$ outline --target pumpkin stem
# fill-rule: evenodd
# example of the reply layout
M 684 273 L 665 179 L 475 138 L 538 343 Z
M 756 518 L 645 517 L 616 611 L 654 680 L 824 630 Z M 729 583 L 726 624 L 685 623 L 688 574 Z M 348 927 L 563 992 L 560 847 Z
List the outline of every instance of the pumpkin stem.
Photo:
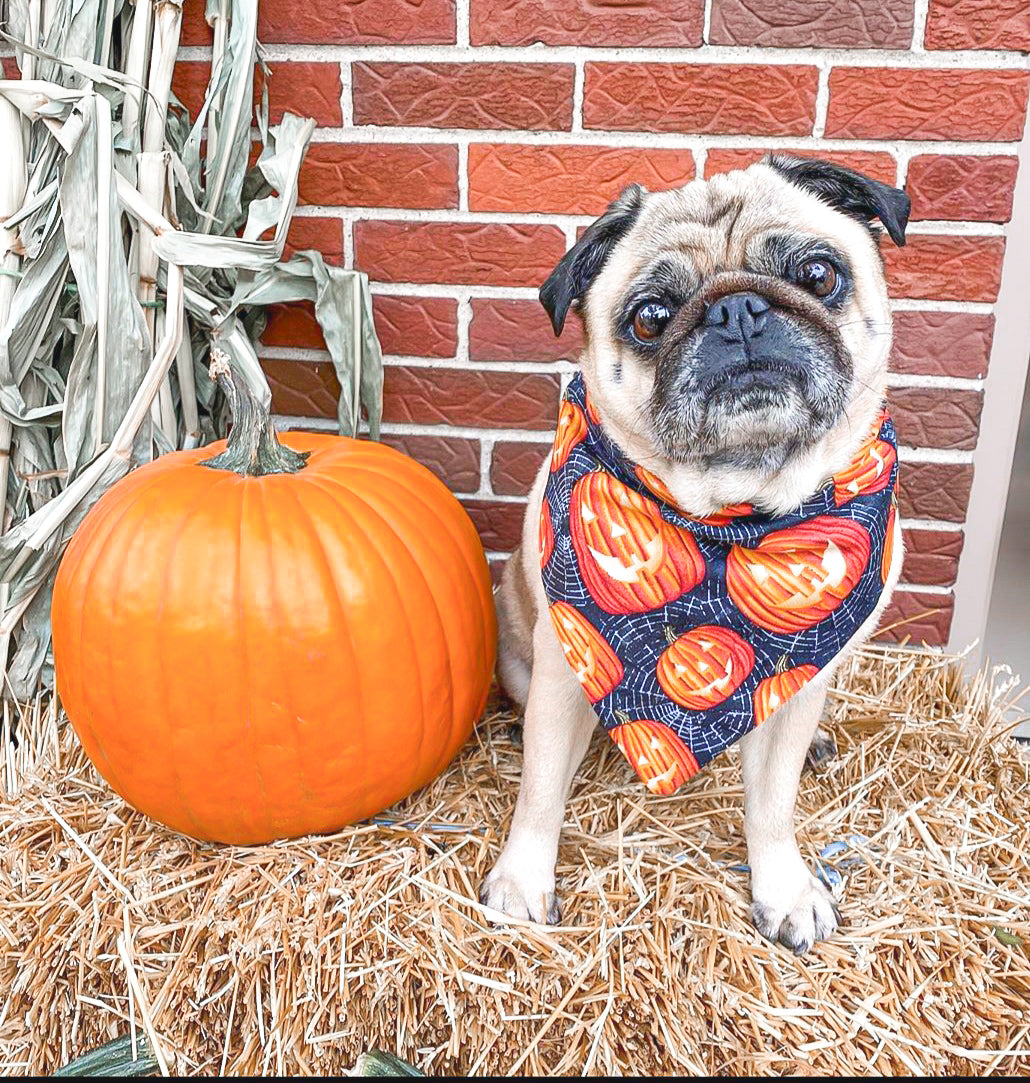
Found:
M 226 354 L 218 348 L 212 348 L 209 374 L 218 384 L 227 397 L 233 422 L 226 449 L 216 456 L 202 461 L 198 465 L 234 472 L 242 476 L 258 477 L 278 473 L 296 473 L 303 469 L 309 453 L 296 451 L 280 443 L 267 410 L 248 385 L 232 367 Z
M 669 646 L 674 646 L 678 639 L 677 633 L 675 631 L 670 625 L 664 625 L 664 632 L 666 640 Z
M 789 670 L 792 666 L 790 657 L 788 653 L 783 653 L 778 659 L 774 668 L 774 675 L 779 675 Z

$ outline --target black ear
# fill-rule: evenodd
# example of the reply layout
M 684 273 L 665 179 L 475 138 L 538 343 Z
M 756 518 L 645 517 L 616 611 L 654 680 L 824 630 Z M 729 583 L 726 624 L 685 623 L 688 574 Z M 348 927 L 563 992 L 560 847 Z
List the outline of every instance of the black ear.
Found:
M 764 162 L 792 182 L 818 195 L 835 208 L 868 224 L 875 218 L 880 220 L 896 245 L 905 245 L 905 233 L 911 206 L 909 197 L 901 190 L 870 178 L 850 169 L 819 159 L 772 154 L 765 157 Z
M 642 186 L 634 184 L 627 187 L 610 205 L 603 215 L 590 225 L 575 245 L 567 252 L 541 287 L 538 298 L 549 315 L 556 336 L 561 334 L 568 311 L 574 301 L 581 299 L 602 268 L 618 241 L 630 230 L 641 208 L 646 191 Z

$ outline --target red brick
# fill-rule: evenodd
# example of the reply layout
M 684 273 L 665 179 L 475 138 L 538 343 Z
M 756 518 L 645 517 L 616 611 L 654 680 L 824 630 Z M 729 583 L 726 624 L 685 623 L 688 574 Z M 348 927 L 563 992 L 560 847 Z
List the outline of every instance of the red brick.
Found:
M 584 127 L 595 129 L 772 135 L 808 135 L 813 127 L 818 73 L 816 67 L 795 65 L 735 64 L 587 63 L 585 72 Z
M 909 447 L 929 447 L 950 450 L 971 450 L 976 447 L 983 397 L 980 391 L 907 386 L 890 388 L 888 396 L 889 406 L 897 428 L 899 442 Z
M 528 211 L 579 214 L 600 214 L 622 189 L 631 182 L 639 182 L 650 190 L 661 190 L 681 186 L 695 176 L 693 155 L 690 150 L 667 149 L 632 149 L 590 146 L 524 146 L 508 144 L 472 144 L 469 149 L 469 207 L 474 211 Z
M 930 49 L 990 49 L 1030 51 L 1030 9 L 1025 0 L 931 0 L 925 34 L 925 48 Z
M 315 249 L 321 252 L 327 260 L 337 263 L 343 263 L 343 245 L 342 224 L 340 220 L 334 218 L 312 217 L 294 217 L 288 231 L 284 255 L 288 259 L 296 252 L 306 249 Z M 271 231 L 266 235 L 271 236 Z
M 919 69 L 835 67 L 830 74 L 830 98 L 825 135 L 829 138 L 948 139 L 987 141 L 1017 141 L 1024 127 L 1030 73 L 1021 70 Z
M 346 2 L 339 0 L 307 0 L 303 3 L 276 2 L 259 4 L 258 37 L 262 43 L 341 44 L 447 44 L 455 41 L 455 0 L 361 0 Z M 211 33 L 204 20 L 205 0 L 184 0 L 182 44 L 209 44 Z
M 312 362 L 292 360 L 274 360 L 265 358 L 261 360 L 272 394 L 272 410 L 276 413 L 294 416 L 336 418 L 340 389 L 332 363 L 328 361 Z
M 901 467 L 899 503 L 903 517 L 930 519 L 960 523 L 964 521 L 973 475 L 973 466 L 969 464 L 957 464 L 918 462 L 903 462 Z
M 994 316 L 987 314 L 940 312 L 905 311 L 894 313 L 894 336 L 891 370 L 898 373 L 980 378 L 986 374 L 994 328 Z
M 565 252 L 565 237 L 556 227 L 536 225 L 421 223 L 364 221 L 355 224 L 355 262 L 374 279 L 422 283 L 479 284 L 509 286 L 536 286 L 546 278 Z
M 269 108 L 271 124 L 279 123 L 285 110 L 302 117 L 312 117 L 320 125 L 342 125 L 340 68 L 338 63 L 269 61 Z M 173 91 L 195 119 L 201 107 L 210 75 L 210 62 L 178 60 L 173 73 Z M 258 103 L 263 79 L 259 69 L 254 78 L 254 102 Z
M 893 595 L 880 622 L 880 629 L 875 638 L 892 642 L 906 642 L 912 645 L 943 646 L 947 643 L 954 609 L 954 593 L 942 594 L 917 593 L 898 589 Z
M 549 319 L 543 308 L 536 300 L 497 300 L 473 299 L 472 304 L 472 319 L 469 332 L 469 357 L 475 361 L 524 361 L 547 362 L 563 359 L 575 359 L 584 345 L 582 321 L 575 312 L 570 313 L 561 336 L 556 337 Z
M 494 444 L 491 463 L 491 485 L 494 491 L 501 495 L 522 496 L 528 493 L 542 463 L 549 453 L 552 446 L 551 442 L 543 443 L 531 443 L 508 441 L 499 441 Z
M 821 159 L 845 166 L 878 180 L 894 185 L 897 179 L 897 164 L 893 156 L 884 152 L 867 151 L 801 150 L 777 150 L 775 152 Z M 717 147 L 709 150 L 706 158 L 705 176 L 710 177 L 717 173 L 746 168 L 759 160 L 773 149 L 748 147 L 734 148 Z
M 320 143 L 310 145 L 301 171 L 300 184 L 300 201 L 306 204 L 411 208 L 455 208 L 458 200 L 457 185 L 458 152 L 455 146 L 369 143 L 330 144 Z
M 469 369 L 421 368 L 389 365 L 386 370 L 384 385 L 384 420 L 391 422 L 522 429 L 542 431 L 553 430 L 556 421 L 559 392 L 559 377 L 546 374 L 490 373 Z
M 474 129 L 499 129 L 566 130 L 571 127 L 574 68 L 571 64 L 521 63 L 357 63 L 353 65 L 354 123 L 363 124 L 421 126 Z
M 904 298 L 993 302 L 998 293 L 1005 240 L 1000 237 L 909 235 L 906 246 L 900 249 L 885 241 L 882 246 L 886 267 L 890 296 Z
M 711 44 L 798 47 L 866 47 L 907 49 L 911 44 L 913 25 L 913 0 L 777 0 L 776 4 L 755 0 L 713 0 L 709 40 Z
M 704 0 L 651 0 L 647 4 L 631 3 L 596 4 L 588 0 L 562 0 L 561 4 L 549 0 L 471 0 L 470 36 L 472 44 L 528 45 L 539 42 L 549 45 L 620 46 L 697 46 L 701 44 Z
M 1013 193 L 1018 168 L 1018 159 L 1010 156 L 938 155 L 924 155 L 913 158 L 909 164 L 905 188 L 912 201 L 912 219 L 965 220 L 1007 222 L 1011 217 Z
M 920 585 L 951 586 L 956 581 L 959 559 L 963 547 L 964 535 L 963 531 L 947 531 L 916 528 L 904 530 L 905 548 L 901 582 Z
M 526 511 L 526 504 L 522 502 L 499 502 L 475 499 L 466 499 L 461 501 L 479 533 L 484 549 L 491 551 L 509 552 L 520 543 L 522 526 Z
M 454 357 L 457 346 L 457 302 L 451 299 L 386 296 L 373 297 L 373 308 L 376 330 L 384 353 L 391 355 L 443 358 Z
M 16 59 L 12 56 L 4 56 L 0 58 L 0 72 L 2 72 L 2 77 L 6 79 L 18 79 L 20 74 Z
M 300 302 L 291 304 L 275 304 L 266 309 L 269 324 L 260 338 L 263 344 L 270 347 L 288 347 L 310 349 L 326 349 L 325 342 L 320 328 L 315 317 L 313 302 Z
M 478 490 L 480 477 L 480 441 L 457 437 L 425 435 L 382 434 L 382 442 L 407 454 L 427 467 L 455 492 L 474 492 Z

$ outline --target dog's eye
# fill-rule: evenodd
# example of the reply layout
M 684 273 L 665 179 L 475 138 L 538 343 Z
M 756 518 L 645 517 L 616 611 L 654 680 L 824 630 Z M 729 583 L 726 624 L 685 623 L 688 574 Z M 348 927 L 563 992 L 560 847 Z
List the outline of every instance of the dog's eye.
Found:
M 824 298 L 833 293 L 837 283 L 837 273 L 833 265 L 826 260 L 820 259 L 811 259 L 801 265 L 797 273 L 798 284 L 820 298 Z
M 647 301 L 637 308 L 634 315 L 632 327 L 633 334 L 640 342 L 651 343 L 660 336 L 671 316 L 669 309 L 659 301 Z

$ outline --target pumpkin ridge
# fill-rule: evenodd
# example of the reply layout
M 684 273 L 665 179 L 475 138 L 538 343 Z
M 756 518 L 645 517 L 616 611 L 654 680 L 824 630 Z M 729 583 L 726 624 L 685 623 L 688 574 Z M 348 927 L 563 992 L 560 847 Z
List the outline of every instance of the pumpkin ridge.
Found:
M 463 518 L 444 518 L 424 500 L 419 492 L 405 492 L 405 500 L 416 501 L 443 526 L 473 580 L 479 580 L 482 576 L 482 566 L 473 563 L 460 535 L 456 533 L 454 527 L 471 537 L 476 530 L 463 510 Z M 482 617 L 483 647 L 485 658 L 494 653 L 491 631 L 495 623 L 495 616 L 483 593 L 476 591 L 477 603 Z M 426 468 L 411 460 L 416 468 L 408 471 L 411 476 L 421 481 L 427 474 L 449 497 L 453 496 L 444 484 Z M 362 467 L 365 472 L 384 478 L 391 479 L 396 476 L 381 470 Z M 309 480 L 321 477 L 335 484 L 340 484 L 336 477 L 320 473 L 311 475 Z M 407 456 L 397 452 L 400 457 L 407 463 Z M 376 465 L 371 461 L 369 466 Z
M 435 589 L 421 562 L 405 543 L 404 547 L 425 587 L 427 594 L 431 601 L 446 648 L 447 666 L 450 676 L 450 686 L 448 691 L 449 709 L 446 716 L 450 719 L 447 731 L 447 740 L 441 743 L 434 761 L 434 777 L 446 764 L 440 762 L 453 742 L 458 729 L 458 705 L 454 692 L 462 684 L 455 668 L 455 652 L 450 624 L 444 618 Z M 392 508 L 393 513 L 409 522 L 417 537 L 418 523 L 412 520 L 404 503 L 391 500 L 389 489 L 381 489 L 375 494 Z M 380 510 L 366 500 L 362 495 L 358 494 L 357 499 L 385 523 L 391 523 Z M 421 750 L 425 737 L 425 726 L 419 736 L 419 747 Z M 417 644 L 413 642 L 413 648 L 416 658 L 422 657 Z
M 446 650 L 447 669 L 450 676 L 446 716 L 451 719 L 447 733 L 451 738 L 455 727 L 456 705 L 453 692 L 456 685 L 455 663 L 447 623 L 443 620 L 436 597 L 427 579 L 420 563 L 402 538 L 394 532 L 398 547 L 402 549 L 423 583 L 433 606 Z M 413 667 L 418 677 L 419 696 L 425 717 L 432 716 L 435 704 L 428 699 L 428 685 L 421 667 L 422 654 L 411 630 L 418 620 L 407 607 L 404 594 L 398 590 L 393 575 L 387 577 L 391 584 L 398 608 L 406 614 L 405 630 L 413 661 Z M 351 490 L 347 495 L 389 531 L 391 520 L 362 495 Z M 364 526 L 355 526 L 369 542 L 369 548 L 381 565 L 389 571 L 394 562 L 384 560 L 379 545 L 373 545 Z M 312 477 L 310 482 L 325 492 L 324 480 L 328 480 L 324 475 Z M 421 741 L 425 734 L 420 734 Z M 381 490 L 379 496 L 385 495 Z

